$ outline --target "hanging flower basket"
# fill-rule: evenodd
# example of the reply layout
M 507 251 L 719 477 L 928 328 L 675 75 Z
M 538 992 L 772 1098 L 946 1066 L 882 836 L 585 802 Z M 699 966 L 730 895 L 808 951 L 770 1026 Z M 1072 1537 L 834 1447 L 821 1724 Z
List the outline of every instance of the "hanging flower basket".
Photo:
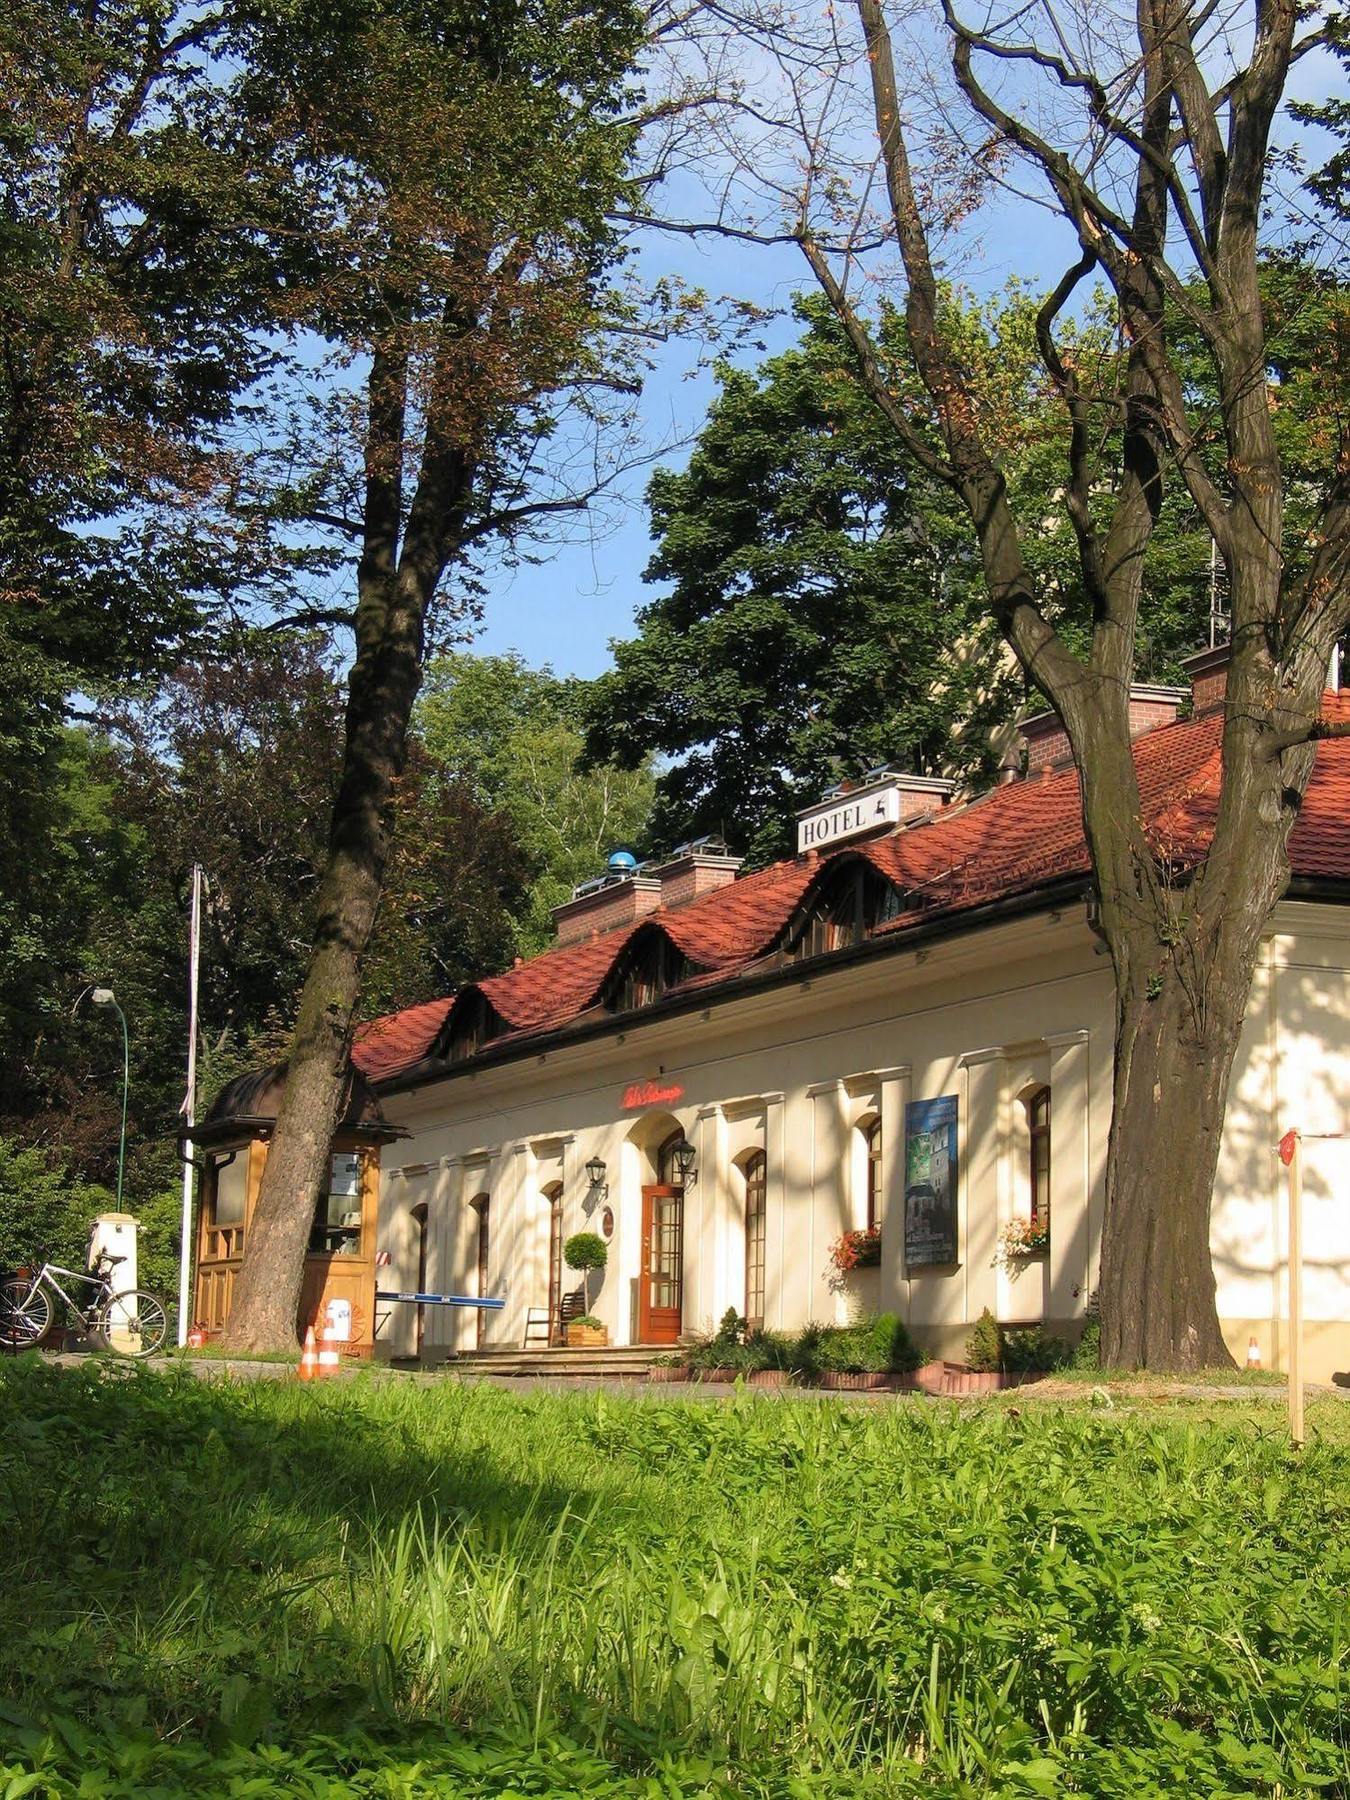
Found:
M 881 1259 L 881 1233 L 879 1229 L 863 1229 L 845 1233 L 830 1245 L 828 1254 L 830 1262 L 838 1273 L 847 1274 L 855 1269 L 879 1266 Z

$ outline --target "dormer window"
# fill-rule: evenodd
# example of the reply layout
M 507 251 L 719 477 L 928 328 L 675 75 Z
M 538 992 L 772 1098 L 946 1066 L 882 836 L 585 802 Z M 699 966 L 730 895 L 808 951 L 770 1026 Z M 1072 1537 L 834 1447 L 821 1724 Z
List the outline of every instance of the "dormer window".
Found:
M 441 1053 L 446 1061 L 459 1062 L 471 1057 L 507 1028 L 482 994 L 471 990 L 462 996 L 452 1010 Z
M 689 977 L 691 966 L 687 958 L 662 932 L 650 930 L 629 946 L 612 974 L 604 992 L 603 1003 L 608 1011 L 617 1013 L 631 1011 L 653 1003 L 668 990 Z
M 787 961 L 806 960 L 857 944 L 883 922 L 898 915 L 902 909 L 901 893 L 866 862 L 857 859 L 834 871 L 809 900 L 804 911 L 789 928 L 784 950 Z

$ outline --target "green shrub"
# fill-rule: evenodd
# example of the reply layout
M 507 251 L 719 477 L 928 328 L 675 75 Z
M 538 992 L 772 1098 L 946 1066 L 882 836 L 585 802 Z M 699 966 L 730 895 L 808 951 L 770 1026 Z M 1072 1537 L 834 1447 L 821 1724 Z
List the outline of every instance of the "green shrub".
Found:
M 910 1373 L 919 1367 L 924 1360 L 903 1322 L 891 1314 L 880 1314 L 854 1325 L 842 1327 L 807 1326 L 792 1348 L 796 1366 L 806 1373 Z
M 50 1160 L 44 1151 L 0 1137 L 0 1268 L 9 1269 L 41 1252 L 76 1270 L 84 1267 L 90 1229 L 97 1214 L 115 1209 L 115 1195 L 106 1189 L 73 1176 L 61 1162 Z
M 762 1329 L 748 1336 L 746 1348 L 750 1351 L 757 1369 L 789 1371 L 794 1368 L 794 1338 L 785 1333 Z
M 1011 1373 L 1050 1371 L 1067 1366 L 1073 1360 L 1074 1348 L 1063 1339 L 1049 1333 L 1041 1326 L 1006 1328 L 1003 1332 L 1003 1368 Z
M 967 1365 L 970 1369 L 980 1372 L 994 1372 L 1002 1368 L 1002 1333 L 990 1310 L 986 1307 L 967 1336 L 965 1348 Z

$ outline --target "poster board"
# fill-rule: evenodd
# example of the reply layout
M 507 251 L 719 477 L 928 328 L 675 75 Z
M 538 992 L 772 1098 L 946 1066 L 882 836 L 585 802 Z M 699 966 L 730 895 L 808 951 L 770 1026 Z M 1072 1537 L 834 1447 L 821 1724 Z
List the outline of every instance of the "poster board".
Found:
M 958 1096 L 948 1095 L 936 1099 L 907 1103 L 905 1114 L 905 1154 L 904 1257 L 907 1268 L 950 1265 L 958 1261 Z

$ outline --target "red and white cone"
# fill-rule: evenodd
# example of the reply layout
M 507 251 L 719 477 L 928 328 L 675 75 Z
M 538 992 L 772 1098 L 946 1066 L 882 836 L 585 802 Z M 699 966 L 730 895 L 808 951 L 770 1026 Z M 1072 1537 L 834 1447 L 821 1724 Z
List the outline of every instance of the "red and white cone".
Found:
M 340 1366 L 340 1356 L 337 1346 L 337 1341 L 330 1327 L 325 1326 L 321 1334 L 318 1358 L 317 1375 L 322 1378 L 330 1377 L 338 1373 Z
M 1257 1337 L 1253 1334 L 1249 1339 L 1249 1343 L 1246 1355 L 1246 1365 L 1249 1370 L 1261 1370 L 1261 1357 Z
M 316 1380 L 319 1374 L 319 1356 L 317 1352 L 313 1327 L 309 1326 L 306 1331 L 298 1372 L 298 1379 L 306 1382 Z

